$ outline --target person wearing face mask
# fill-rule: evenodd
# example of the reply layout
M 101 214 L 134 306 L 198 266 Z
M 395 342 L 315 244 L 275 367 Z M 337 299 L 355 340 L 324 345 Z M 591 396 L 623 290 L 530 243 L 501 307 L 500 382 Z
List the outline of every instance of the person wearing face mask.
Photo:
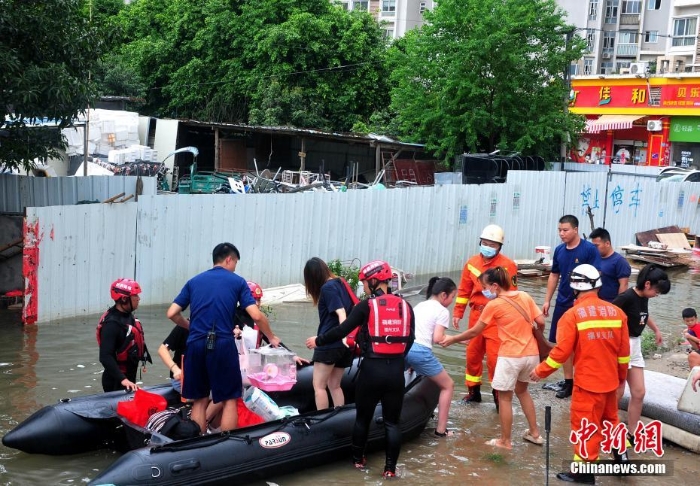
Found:
M 504 232 L 502 228 L 493 224 L 485 227 L 481 233 L 479 253 L 469 258 L 463 269 L 458 289 L 456 301 L 453 312 L 453 327 L 459 330 L 459 322 L 464 315 L 467 305 L 470 309 L 468 329 L 472 329 L 477 323 L 483 309 L 490 299 L 495 297 L 487 288 L 485 292 L 478 278 L 489 268 L 504 267 L 511 277 L 511 288 L 517 291 L 517 266 L 514 261 L 501 254 L 504 238 Z M 500 344 L 496 324 L 489 324 L 480 334 L 469 341 L 466 352 L 466 361 L 465 384 L 468 388 L 468 395 L 463 399 L 463 403 L 478 403 L 482 401 L 481 388 L 484 355 L 486 355 L 489 380 L 492 382 Z M 497 391 L 492 390 L 497 411 L 499 407 Z

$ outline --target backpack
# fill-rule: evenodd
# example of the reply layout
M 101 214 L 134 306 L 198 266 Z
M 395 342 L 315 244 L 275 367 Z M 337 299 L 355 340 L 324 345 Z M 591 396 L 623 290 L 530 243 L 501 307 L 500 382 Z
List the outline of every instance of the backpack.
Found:
M 161 412 L 153 414 L 146 425 L 147 429 L 161 434 L 174 440 L 181 440 L 196 437 L 200 435 L 200 428 L 198 424 L 190 418 L 191 409 L 188 407 L 181 407 L 180 409 L 174 408 L 169 408 Z
M 361 350 L 357 342 L 357 334 L 360 328 L 359 326 L 352 330 L 346 337 L 346 341 L 347 345 L 352 351 L 353 356 L 358 356 L 361 354 Z M 349 295 L 354 307 L 360 301 L 346 280 L 342 278 L 338 278 L 344 284 L 345 288 Z

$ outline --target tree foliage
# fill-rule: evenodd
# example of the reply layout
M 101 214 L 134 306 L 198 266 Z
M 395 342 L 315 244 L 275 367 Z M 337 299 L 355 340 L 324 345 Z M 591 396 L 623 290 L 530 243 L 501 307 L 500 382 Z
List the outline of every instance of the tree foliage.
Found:
M 149 87 L 145 109 L 153 114 L 195 118 L 213 121 L 240 122 L 265 125 L 286 125 L 348 131 L 353 124 L 388 106 L 387 72 L 385 65 L 386 46 L 377 22 L 369 14 L 348 12 L 326 0 L 137 0 L 119 14 L 121 29 L 131 38 L 119 51 Z
M 37 121 L 45 118 L 56 122 L 59 128 L 68 127 L 77 115 L 87 107 L 94 94 L 93 84 L 88 81 L 88 73 L 93 69 L 102 52 L 102 34 L 98 29 L 91 27 L 81 8 L 81 3 L 77 0 L 0 0 L 0 103 L 5 110 L 0 126 L 0 163 L 8 168 L 31 167 L 35 158 L 44 159 L 57 156 L 64 143 L 58 129 L 32 126 Z
M 571 63 L 582 56 L 583 43 L 579 36 L 567 40 L 566 32 L 573 32 L 573 27 L 567 26 L 554 0 L 440 0 L 433 12 L 426 12 L 426 23 L 421 30 L 412 30 L 391 49 L 392 83 L 392 107 L 398 117 L 399 130 L 405 140 L 426 143 L 428 149 L 447 160 L 464 151 L 481 152 L 501 149 L 546 155 L 557 153 L 560 141 L 581 126 L 578 118 L 565 113 L 564 105 L 568 89 L 562 75 Z

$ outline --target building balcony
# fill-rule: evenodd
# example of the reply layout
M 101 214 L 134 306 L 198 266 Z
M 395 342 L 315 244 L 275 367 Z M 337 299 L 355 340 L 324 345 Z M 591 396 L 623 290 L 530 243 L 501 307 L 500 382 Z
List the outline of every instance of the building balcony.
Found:
M 636 57 L 638 53 L 638 44 L 618 44 L 617 49 L 617 56 L 622 57 Z
M 620 17 L 620 24 L 623 25 L 638 25 L 640 22 L 640 14 L 626 14 L 622 13 Z
M 700 6 L 700 0 L 674 0 L 673 3 L 673 7 L 677 7 Z

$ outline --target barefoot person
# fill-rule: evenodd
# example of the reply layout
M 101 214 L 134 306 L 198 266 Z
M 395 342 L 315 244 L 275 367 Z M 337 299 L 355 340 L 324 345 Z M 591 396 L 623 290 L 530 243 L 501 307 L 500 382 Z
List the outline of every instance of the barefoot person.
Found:
M 454 383 L 442 365 L 432 352 L 432 343 L 439 343 L 445 338 L 445 330 L 449 328 L 450 320 L 448 308 L 453 302 L 457 292 L 457 287 L 454 281 L 449 278 L 432 277 L 429 282 L 426 293 L 426 300 L 415 306 L 414 311 L 416 320 L 415 341 L 406 358 L 406 365 L 420 375 L 426 376 L 436 383 L 440 388 L 437 424 L 435 435 L 439 437 L 451 436 L 454 432 L 447 430 L 447 424 L 450 406 L 454 390 Z
M 501 438 L 490 440 L 485 444 L 508 449 L 512 448 L 511 436 L 513 417 L 512 404 L 513 392 L 517 396 L 530 427 L 523 437 L 526 441 L 539 445 L 544 442 L 539 432 L 533 400 L 528 391 L 529 375 L 539 363 L 539 352 L 532 328 L 532 321 L 536 322 L 540 329 L 544 329 L 545 323 L 544 317 L 534 301 L 527 293 L 511 289 L 511 277 L 503 267 L 497 267 L 488 270 L 479 277 L 483 294 L 489 301 L 484 308 L 476 325 L 469 330 L 458 335 L 445 338 L 440 344 L 447 346 L 466 339 L 470 339 L 482 332 L 489 324 L 496 327 L 501 344 L 498 350 L 498 354 L 492 386 L 498 393 L 500 401 L 499 413 L 501 424 Z

